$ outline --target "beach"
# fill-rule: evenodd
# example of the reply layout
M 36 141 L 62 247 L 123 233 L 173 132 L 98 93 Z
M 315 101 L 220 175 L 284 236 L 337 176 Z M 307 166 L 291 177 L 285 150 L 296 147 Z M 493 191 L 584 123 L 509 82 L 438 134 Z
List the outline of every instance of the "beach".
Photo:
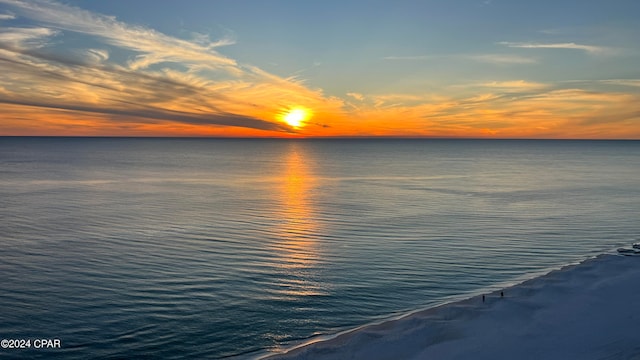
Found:
M 640 302 L 640 256 L 630 250 L 626 253 L 604 254 L 500 290 L 413 313 L 407 316 L 345 332 L 331 339 L 312 342 L 269 357 L 270 360 L 281 359 L 640 359 L 640 313 L 637 307 Z

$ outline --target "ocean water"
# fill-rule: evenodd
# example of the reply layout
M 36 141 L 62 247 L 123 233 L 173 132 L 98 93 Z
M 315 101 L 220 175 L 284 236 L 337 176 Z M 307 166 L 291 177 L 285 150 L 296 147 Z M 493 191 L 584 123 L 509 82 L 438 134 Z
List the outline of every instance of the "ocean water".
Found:
M 254 358 L 317 336 L 328 335 L 487 289 L 640 240 L 640 141 L 410 140 L 273 140 L 217 139 L 56 138 L 0 138 L 0 337 L 4 339 L 60 339 L 60 349 L 0 349 L 0 358 L 116 359 L 121 358 Z

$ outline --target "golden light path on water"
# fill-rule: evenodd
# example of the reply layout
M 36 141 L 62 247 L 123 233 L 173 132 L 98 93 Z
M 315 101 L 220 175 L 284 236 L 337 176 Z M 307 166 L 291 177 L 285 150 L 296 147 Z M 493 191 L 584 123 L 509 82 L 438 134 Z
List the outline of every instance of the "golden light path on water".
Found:
M 317 219 L 317 209 L 313 206 L 312 193 L 314 188 L 318 186 L 318 181 L 313 172 L 313 162 L 307 148 L 293 141 L 288 146 L 286 156 L 283 160 L 283 169 L 279 179 L 279 203 L 277 217 L 281 219 L 276 230 L 279 241 L 273 245 L 279 255 L 280 267 L 284 272 L 279 288 L 280 295 L 293 296 L 297 297 L 319 295 L 326 293 L 323 286 L 314 279 L 316 274 L 314 268 L 320 259 L 319 248 L 317 233 L 322 226 Z

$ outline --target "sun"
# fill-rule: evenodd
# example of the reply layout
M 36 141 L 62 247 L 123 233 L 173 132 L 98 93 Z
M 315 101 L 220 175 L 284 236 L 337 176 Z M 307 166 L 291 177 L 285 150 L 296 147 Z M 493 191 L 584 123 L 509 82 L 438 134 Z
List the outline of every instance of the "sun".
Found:
M 294 128 L 299 128 L 305 126 L 305 120 L 309 119 L 310 114 L 308 110 L 301 108 L 295 108 L 291 109 L 285 113 L 282 118 L 285 123 Z

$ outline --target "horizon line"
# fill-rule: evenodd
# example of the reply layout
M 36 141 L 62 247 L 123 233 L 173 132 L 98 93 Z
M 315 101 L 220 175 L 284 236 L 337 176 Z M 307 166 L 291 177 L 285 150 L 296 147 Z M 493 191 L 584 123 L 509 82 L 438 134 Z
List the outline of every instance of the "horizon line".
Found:
M 128 139 L 196 139 L 204 140 L 206 139 L 217 140 L 294 140 L 298 141 L 317 140 L 500 140 L 545 141 L 640 141 L 640 139 L 630 138 L 556 138 L 516 137 L 489 137 L 421 136 L 319 136 L 297 137 L 257 136 L 164 136 L 142 135 L 143 136 L 127 135 L 0 135 L 0 138 L 61 138 Z

